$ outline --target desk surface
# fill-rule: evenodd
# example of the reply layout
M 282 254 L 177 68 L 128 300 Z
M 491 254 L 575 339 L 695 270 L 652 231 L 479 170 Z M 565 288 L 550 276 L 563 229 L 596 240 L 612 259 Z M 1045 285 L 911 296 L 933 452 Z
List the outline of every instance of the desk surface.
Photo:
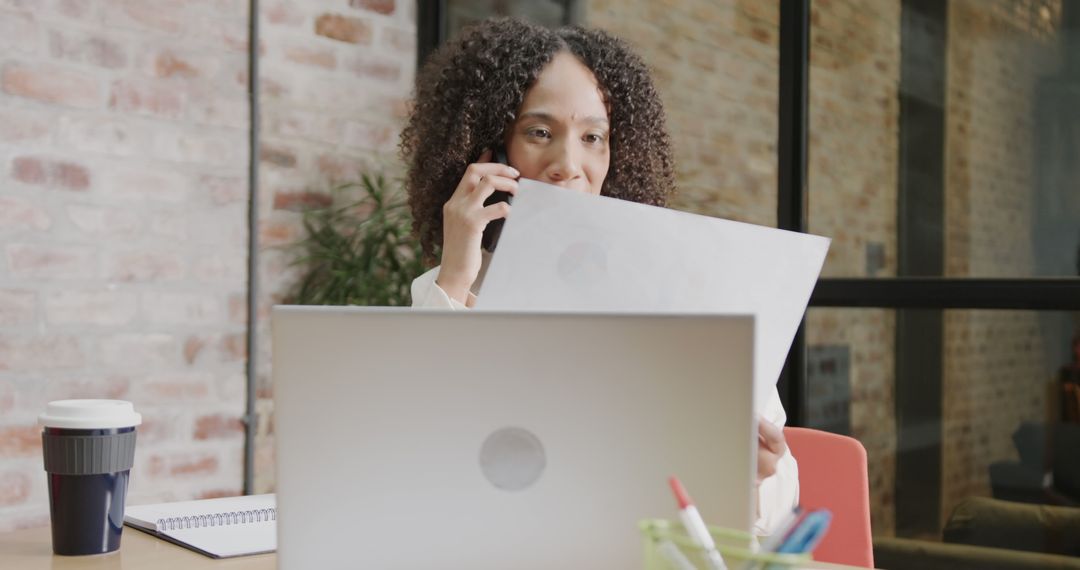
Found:
M 125 527 L 121 540 L 121 548 L 115 552 L 102 555 L 73 557 L 52 555 L 51 530 L 47 526 L 22 530 L 10 533 L 0 533 L 0 568 L 26 570 L 57 570 L 80 569 L 105 570 L 130 570 L 147 569 L 162 570 L 185 569 L 200 570 L 204 569 L 227 570 L 274 570 L 276 566 L 276 554 L 268 554 L 216 560 L 154 537 L 146 533 Z
M 166 570 L 182 569 L 203 570 L 276 570 L 276 554 L 268 554 L 216 560 L 202 555 L 128 527 L 124 528 L 120 550 L 104 555 L 73 557 L 52 555 L 50 528 L 45 526 L 8 533 L 0 533 L 0 569 L 39 570 L 138 570 L 143 569 Z M 817 562 L 808 562 L 803 570 L 853 570 L 849 567 Z

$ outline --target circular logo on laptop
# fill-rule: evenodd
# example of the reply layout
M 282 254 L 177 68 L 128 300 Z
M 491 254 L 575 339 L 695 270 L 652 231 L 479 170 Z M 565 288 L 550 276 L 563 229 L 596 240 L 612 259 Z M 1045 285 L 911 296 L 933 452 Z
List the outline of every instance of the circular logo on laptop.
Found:
M 541 476 L 546 466 L 546 455 L 540 439 L 528 430 L 517 427 L 505 427 L 492 432 L 482 444 L 479 457 L 480 468 L 485 478 L 497 488 L 509 491 L 523 490 L 533 485 Z

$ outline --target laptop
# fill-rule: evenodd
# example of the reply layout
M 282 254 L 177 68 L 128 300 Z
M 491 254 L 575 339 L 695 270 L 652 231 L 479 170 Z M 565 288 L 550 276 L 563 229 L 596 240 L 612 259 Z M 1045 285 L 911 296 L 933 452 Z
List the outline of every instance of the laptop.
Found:
M 756 437 L 753 397 L 753 318 L 749 316 L 510 313 L 379 308 L 280 306 L 272 315 L 278 519 L 278 568 L 288 570 L 307 568 L 641 568 L 643 545 L 638 521 L 651 518 L 677 519 L 677 507 L 666 480 L 672 474 L 683 480 L 707 523 L 749 530 L 752 524 Z

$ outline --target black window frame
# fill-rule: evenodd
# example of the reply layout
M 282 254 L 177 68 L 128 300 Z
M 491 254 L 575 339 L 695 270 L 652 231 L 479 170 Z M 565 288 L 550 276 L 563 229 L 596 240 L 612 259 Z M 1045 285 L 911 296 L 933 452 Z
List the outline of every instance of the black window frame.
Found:
M 952 309 L 983 309 L 1057 311 L 1080 311 L 1080 278 L 1047 278 L 1041 277 L 1005 279 L 930 277 L 899 277 L 895 278 L 821 278 L 810 297 L 809 306 L 819 308 Z M 809 227 L 807 201 L 808 109 L 811 0 L 778 0 L 780 5 L 777 159 L 778 163 L 777 228 L 807 233 Z M 806 343 L 804 328 L 800 326 L 777 386 L 788 414 L 789 426 L 805 425 Z M 418 65 L 446 38 L 447 0 L 418 0 Z M 580 2 L 570 2 L 568 11 L 572 19 L 580 19 Z M 947 7 L 948 0 L 940 0 Z

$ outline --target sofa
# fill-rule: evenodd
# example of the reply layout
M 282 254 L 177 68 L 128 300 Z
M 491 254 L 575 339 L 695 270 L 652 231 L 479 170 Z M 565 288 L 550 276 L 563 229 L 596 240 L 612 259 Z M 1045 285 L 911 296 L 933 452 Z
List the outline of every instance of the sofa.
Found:
M 901 538 L 879 537 L 874 539 L 875 566 L 892 570 L 985 569 L 991 570 L 1060 569 L 1080 570 L 1080 508 L 1020 503 L 991 498 L 973 497 L 963 501 L 953 510 L 943 531 L 942 542 Z

